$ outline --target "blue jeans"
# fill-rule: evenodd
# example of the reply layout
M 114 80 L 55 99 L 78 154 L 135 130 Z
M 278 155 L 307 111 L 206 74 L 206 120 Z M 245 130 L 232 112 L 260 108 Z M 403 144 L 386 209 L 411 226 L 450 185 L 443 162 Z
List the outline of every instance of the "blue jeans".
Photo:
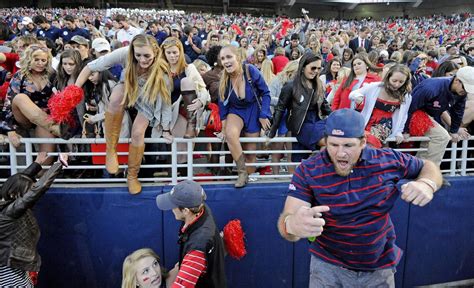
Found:
M 397 269 L 391 268 L 367 272 L 358 272 L 347 269 L 325 262 L 313 255 L 311 255 L 310 272 L 310 277 L 309 288 L 328 288 L 339 287 L 362 288 L 395 288 L 394 275 Z

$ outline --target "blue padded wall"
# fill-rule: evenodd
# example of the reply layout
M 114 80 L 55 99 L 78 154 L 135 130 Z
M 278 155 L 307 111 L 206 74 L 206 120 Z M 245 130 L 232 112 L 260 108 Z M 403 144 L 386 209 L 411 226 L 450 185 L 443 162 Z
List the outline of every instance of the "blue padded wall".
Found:
M 88 187 L 68 189 L 57 188 L 49 190 L 35 208 L 42 234 L 38 248 L 43 260 L 38 287 L 120 287 L 122 263 L 126 255 L 139 248 L 150 247 L 160 255 L 166 268 L 172 268 L 178 259 L 177 233 L 179 225 L 171 211 L 162 212 L 155 207 L 155 195 L 170 191 L 170 186 L 145 187 L 140 195 L 130 196 L 125 188 L 100 188 Z M 474 178 L 463 178 L 451 179 L 452 187 L 439 191 L 432 202 L 425 208 L 412 207 L 399 199 L 391 213 L 397 234 L 397 244 L 405 251 L 396 275 L 397 287 L 409 287 L 474 278 L 474 216 L 472 211 Z M 240 219 L 246 233 L 248 255 L 240 261 L 225 259 L 229 287 L 308 287 L 309 256 L 305 240 L 294 244 L 282 240 L 277 231 L 276 222 L 285 200 L 288 184 L 275 184 L 251 184 L 244 188 L 236 190 L 232 185 L 204 185 L 208 198 L 207 203 L 211 207 L 220 229 L 229 221 L 236 218 Z

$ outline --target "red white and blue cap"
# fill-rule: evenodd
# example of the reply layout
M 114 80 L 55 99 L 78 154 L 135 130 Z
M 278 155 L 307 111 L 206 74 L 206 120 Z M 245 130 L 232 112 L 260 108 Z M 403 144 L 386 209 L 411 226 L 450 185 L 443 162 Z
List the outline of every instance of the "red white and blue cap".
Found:
M 358 138 L 364 136 L 365 132 L 365 122 L 363 116 L 358 112 L 354 110 L 350 109 L 340 109 L 331 113 L 326 120 L 326 124 L 325 131 L 327 136 L 331 136 L 345 138 Z

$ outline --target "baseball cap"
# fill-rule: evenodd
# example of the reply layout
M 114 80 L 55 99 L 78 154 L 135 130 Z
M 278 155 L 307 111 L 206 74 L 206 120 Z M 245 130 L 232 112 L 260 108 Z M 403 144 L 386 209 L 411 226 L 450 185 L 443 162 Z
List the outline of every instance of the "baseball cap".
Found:
M 181 31 L 181 30 L 180 26 L 176 24 L 173 24 L 170 26 L 171 30 L 180 31 Z
M 156 203 L 159 209 L 164 210 L 170 210 L 179 207 L 190 208 L 197 207 L 203 203 L 206 198 L 206 195 L 203 189 L 197 182 L 190 180 L 185 180 L 174 186 L 174 188 L 170 192 L 156 196 Z
M 27 25 L 34 22 L 33 21 L 30 17 L 23 17 L 22 22 L 21 21 L 22 25 Z
M 456 77 L 462 82 L 465 92 L 473 94 L 474 92 L 474 67 L 468 66 L 460 68 L 456 73 Z
M 107 51 L 111 51 L 111 47 L 109 42 L 104 38 L 95 38 L 92 43 L 91 48 L 98 52 Z
M 82 36 L 78 35 L 73 36 L 70 40 L 69 43 L 73 42 L 76 43 L 80 45 L 85 45 L 89 46 L 89 40 L 88 40 Z
M 358 138 L 364 136 L 365 124 L 364 117 L 358 112 L 354 110 L 345 108 L 337 110 L 331 113 L 326 120 L 326 124 L 325 131 L 327 136 L 331 136 L 345 138 Z

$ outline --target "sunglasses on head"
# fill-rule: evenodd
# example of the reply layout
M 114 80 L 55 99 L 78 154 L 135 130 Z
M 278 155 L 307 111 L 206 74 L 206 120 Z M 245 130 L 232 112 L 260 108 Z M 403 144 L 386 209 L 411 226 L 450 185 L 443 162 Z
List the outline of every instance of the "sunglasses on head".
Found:
M 46 52 L 48 52 L 49 51 L 47 47 L 34 45 L 32 45 L 27 48 L 29 48 L 33 51 L 40 50 Z

